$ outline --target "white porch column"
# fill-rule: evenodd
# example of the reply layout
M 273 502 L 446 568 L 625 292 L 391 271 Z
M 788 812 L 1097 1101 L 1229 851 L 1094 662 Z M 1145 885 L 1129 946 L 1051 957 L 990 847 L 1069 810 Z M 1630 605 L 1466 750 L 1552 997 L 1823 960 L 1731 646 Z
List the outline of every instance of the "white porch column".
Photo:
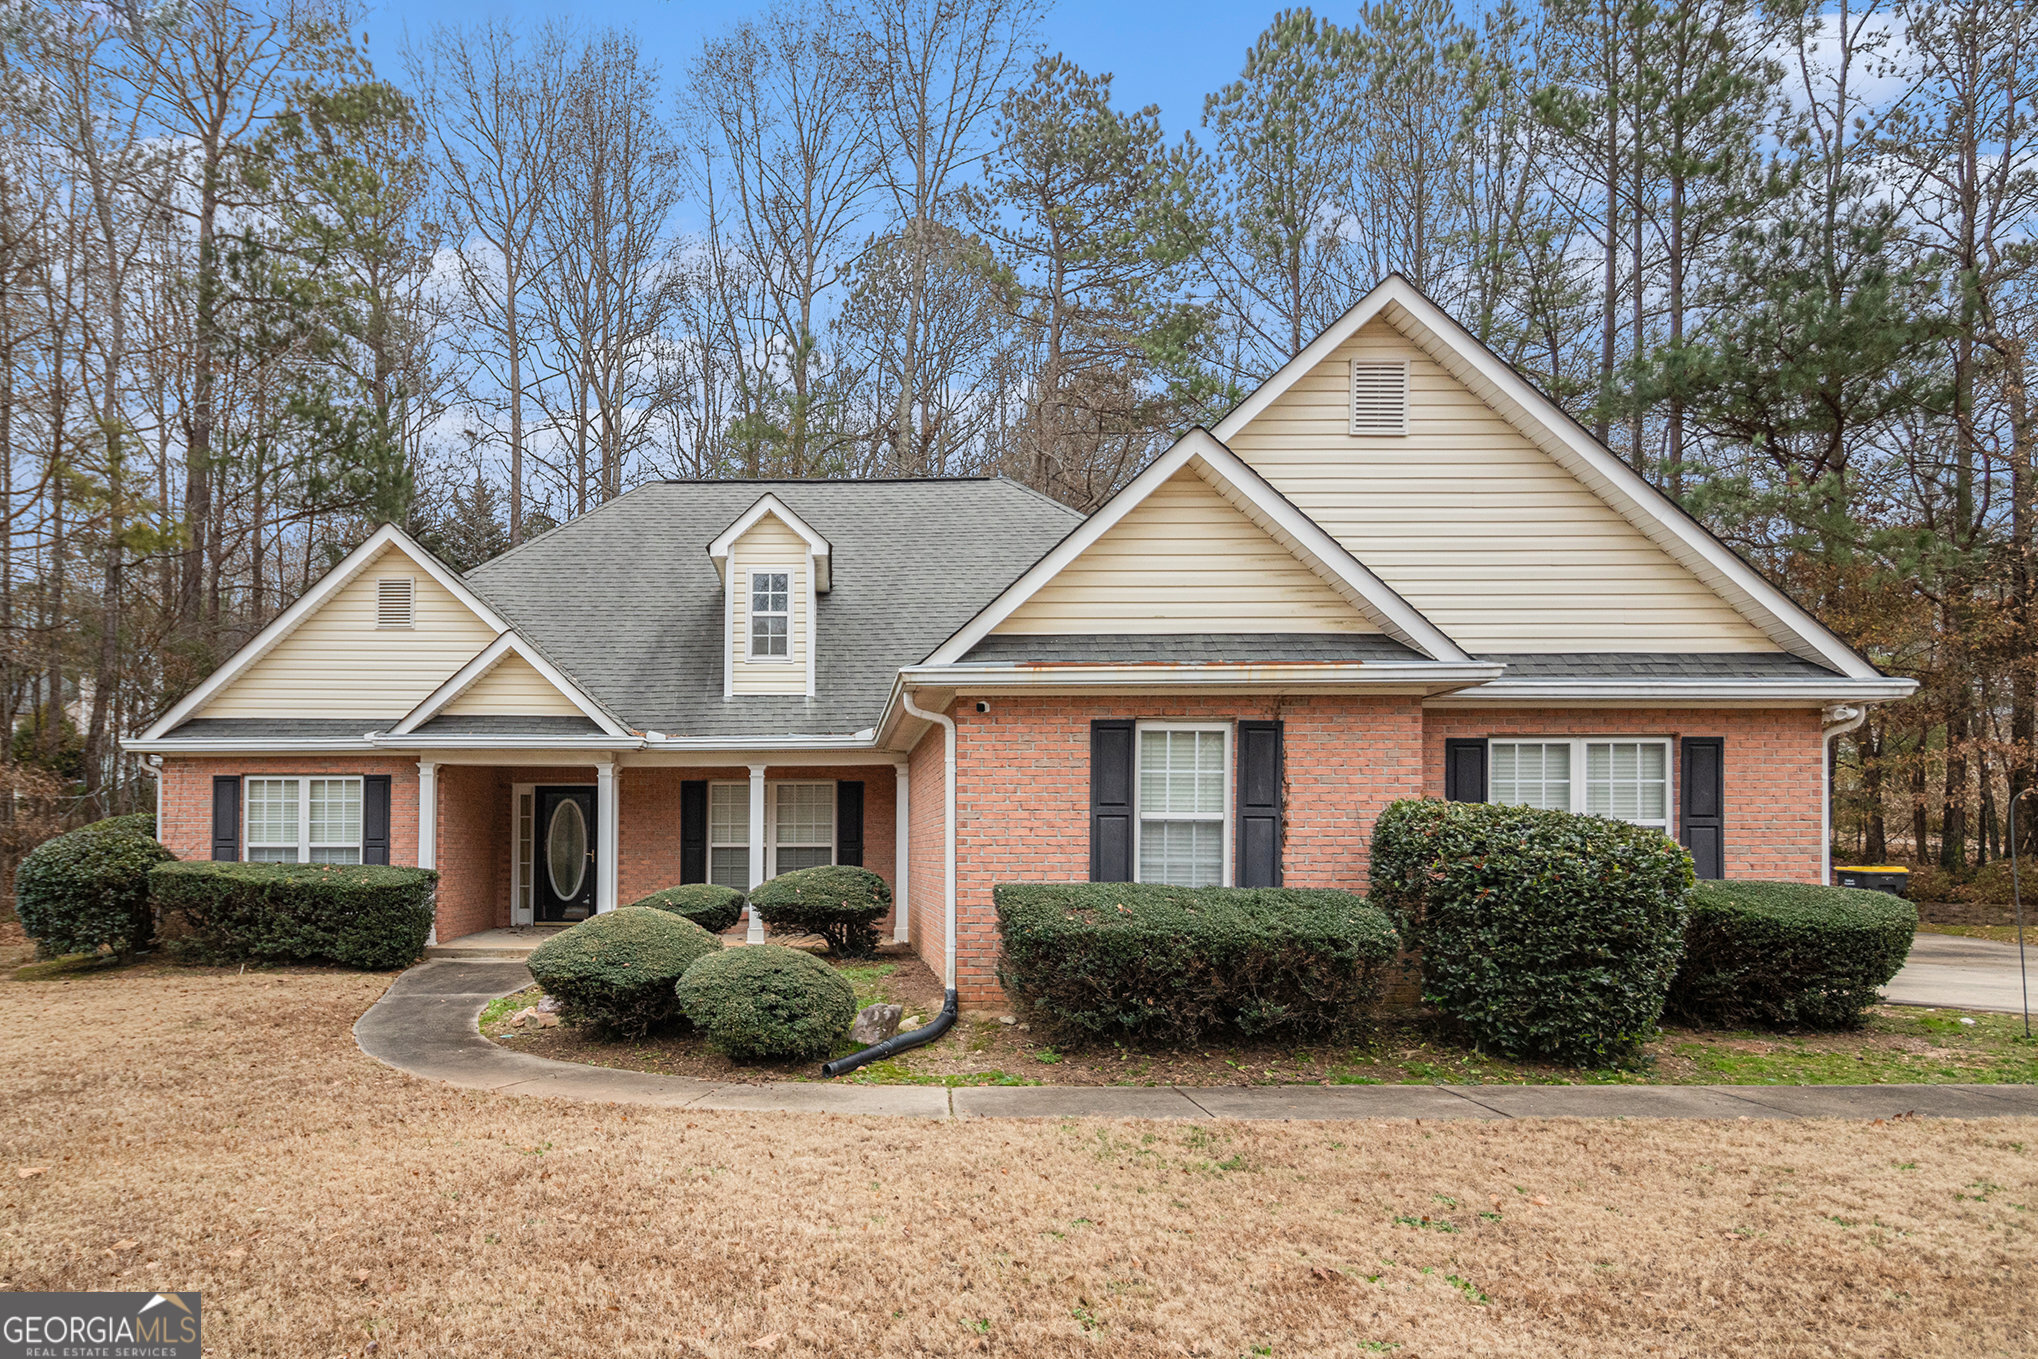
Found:
M 765 865 L 765 782 L 766 766 L 762 764 L 749 765 L 749 792 L 748 869 L 749 886 L 752 891 L 764 881 Z M 746 943 L 762 943 L 765 939 L 764 922 L 755 908 L 750 907 Z
M 417 867 L 433 870 L 436 866 L 436 762 L 422 758 L 419 762 Z M 437 944 L 435 911 L 433 924 L 427 940 L 428 946 Z
M 895 765 L 896 786 L 895 801 L 895 854 L 894 895 L 895 901 L 894 942 L 902 944 L 909 942 L 910 830 L 910 770 L 908 762 L 903 761 Z
M 612 762 L 597 763 L 596 866 L 595 909 L 597 913 L 614 910 L 617 906 L 620 827 L 616 765 Z

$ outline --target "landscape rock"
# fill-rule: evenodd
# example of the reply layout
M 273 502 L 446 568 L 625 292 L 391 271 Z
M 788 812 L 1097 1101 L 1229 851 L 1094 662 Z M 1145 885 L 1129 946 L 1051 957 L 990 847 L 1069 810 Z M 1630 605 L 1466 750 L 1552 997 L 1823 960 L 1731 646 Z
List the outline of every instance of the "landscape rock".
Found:
M 1016 1025 L 1018 1021 L 1014 1015 L 1007 1014 L 998 1017 L 998 1024 L 1009 1026 Z
M 859 1012 L 850 1030 L 850 1040 L 864 1046 L 869 1046 L 886 1040 L 896 1035 L 899 1030 L 904 1006 L 897 1004 L 876 1003 L 865 1007 Z

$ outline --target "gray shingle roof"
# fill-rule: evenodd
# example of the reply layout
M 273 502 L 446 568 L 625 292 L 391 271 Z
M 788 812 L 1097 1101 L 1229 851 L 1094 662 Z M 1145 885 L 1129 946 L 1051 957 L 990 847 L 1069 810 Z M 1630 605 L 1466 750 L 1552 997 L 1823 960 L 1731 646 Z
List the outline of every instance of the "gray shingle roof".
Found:
M 1688 679 L 1818 679 L 1835 677 L 1835 672 L 1789 653 L 1553 653 L 1549 654 L 1495 654 L 1479 658 L 1507 664 L 1502 680 L 1578 678 L 1605 679 L 1637 678 Z
M 361 717 L 345 718 L 200 718 L 188 719 L 166 734 L 164 740 L 357 740 L 370 731 L 386 729 L 394 720 Z
M 899 667 L 921 660 L 1081 522 L 1081 515 L 1008 480 L 664 482 L 639 488 L 477 568 L 464 579 L 577 683 L 633 727 L 678 736 L 841 734 L 875 725 Z M 833 590 L 818 600 L 816 697 L 722 696 L 723 593 L 707 549 L 710 542 L 768 491 L 830 541 Z
M 446 735 L 451 736 L 484 735 L 593 736 L 602 734 L 601 726 L 585 716 L 440 714 L 420 724 L 414 731 L 414 735 Z
M 977 643 L 964 658 L 966 662 L 1059 663 L 1256 663 L 1335 662 L 1384 663 L 1426 660 L 1422 654 L 1389 637 L 1373 634 L 1199 634 L 1138 634 L 992 635 Z

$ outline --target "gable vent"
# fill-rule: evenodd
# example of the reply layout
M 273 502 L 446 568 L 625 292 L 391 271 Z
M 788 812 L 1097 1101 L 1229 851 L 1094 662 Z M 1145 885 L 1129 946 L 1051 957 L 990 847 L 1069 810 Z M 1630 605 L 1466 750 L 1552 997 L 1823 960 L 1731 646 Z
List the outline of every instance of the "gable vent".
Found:
M 415 580 L 411 576 L 378 579 L 376 625 L 379 629 L 394 628 L 411 628 L 415 626 Z
M 1351 364 L 1351 434 L 1355 436 L 1405 435 L 1408 431 L 1408 364 L 1403 361 L 1372 361 L 1354 360 Z

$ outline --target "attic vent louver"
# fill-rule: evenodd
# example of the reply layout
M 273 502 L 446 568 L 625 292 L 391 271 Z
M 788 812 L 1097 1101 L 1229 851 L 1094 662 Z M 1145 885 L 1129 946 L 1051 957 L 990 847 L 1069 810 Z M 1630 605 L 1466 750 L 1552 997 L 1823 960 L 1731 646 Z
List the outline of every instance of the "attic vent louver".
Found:
M 1351 364 L 1351 434 L 1355 436 L 1399 436 L 1408 433 L 1408 365 L 1403 361 L 1376 361 L 1354 360 Z
M 377 603 L 377 624 L 378 629 L 397 628 L 411 628 L 415 626 L 415 581 L 412 577 L 378 578 Z

